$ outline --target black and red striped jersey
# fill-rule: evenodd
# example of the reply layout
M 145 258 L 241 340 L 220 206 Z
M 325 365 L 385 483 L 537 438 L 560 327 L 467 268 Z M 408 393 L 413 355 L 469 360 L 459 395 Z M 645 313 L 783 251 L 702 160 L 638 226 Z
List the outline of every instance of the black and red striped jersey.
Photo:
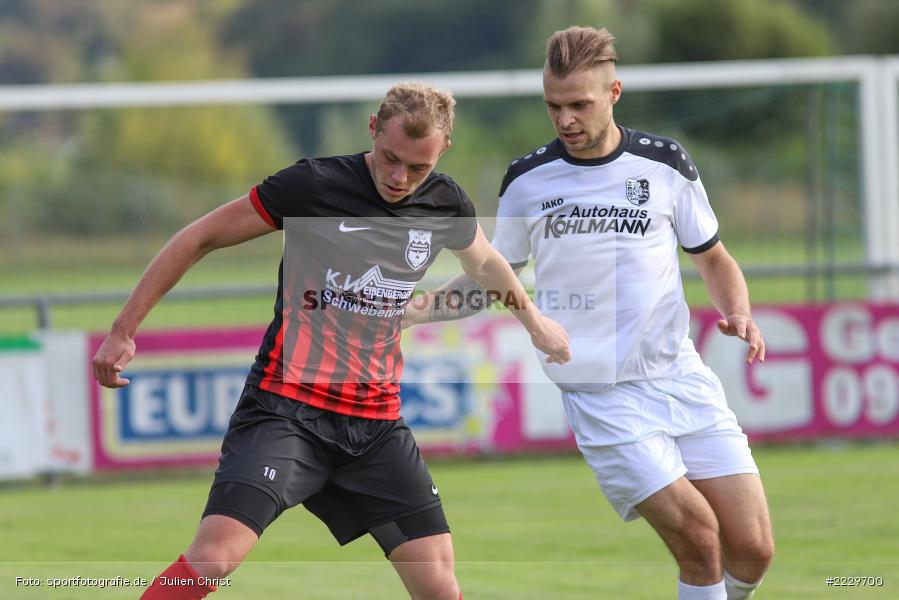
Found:
M 449 176 L 432 173 L 412 194 L 396 202 L 386 202 L 378 193 L 362 153 L 354 155 L 305 159 L 267 178 L 249 192 L 251 201 L 263 219 L 286 232 L 273 317 L 246 383 L 322 409 L 364 418 L 392 420 L 399 419 L 399 386 L 403 365 L 400 343 L 401 320 L 415 287 L 442 248 L 464 249 L 473 242 L 477 227 L 472 201 Z

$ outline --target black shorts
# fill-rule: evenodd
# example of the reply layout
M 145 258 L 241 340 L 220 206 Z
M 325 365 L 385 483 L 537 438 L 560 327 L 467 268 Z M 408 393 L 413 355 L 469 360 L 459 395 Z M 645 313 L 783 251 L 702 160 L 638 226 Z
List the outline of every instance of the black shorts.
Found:
M 205 514 L 222 514 L 236 518 L 261 535 L 262 531 L 285 510 L 301 503 L 326 524 L 341 546 L 371 531 L 386 554 L 405 540 L 449 532 L 438 493 L 410 430 L 403 420 L 389 421 L 358 418 L 323 410 L 246 385 L 229 424 Z M 274 502 L 269 505 L 260 491 Z

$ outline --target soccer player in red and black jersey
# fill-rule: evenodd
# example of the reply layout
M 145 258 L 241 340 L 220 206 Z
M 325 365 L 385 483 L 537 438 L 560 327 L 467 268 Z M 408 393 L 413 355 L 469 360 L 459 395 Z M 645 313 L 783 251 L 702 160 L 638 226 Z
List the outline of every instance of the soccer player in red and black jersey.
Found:
M 402 318 L 415 286 L 442 247 L 451 249 L 472 278 L 502 295 L 550 362 L 569 360 L 568 338 L 561 326 L 537 312 L 506 260 L 490 246 L 475 219 L 471 200 L 450 177 L 432 172 L 441 154 L 449 147 L 455 101 L 450 94 L 419 83 L 402 83 L 391 88 L 369 123 L 373 150 L 355 155 L 302 160 L 266 179 L 246 195 L 207 214 L 172 237 L 146 270 L 92 361 L 97 382 L 112 389 L 130 383 L 121 374 L 135 353 L 134 333 L 151 309 L 194 263 L 214 249 L 237 244 L 279 229 L 286 230 L 275 312 L 230 423 L 207 505 L 192 545 L 144 592 L 143 599 L 201 599 L 240 564 L 266 527 L 286 509 L 301 503 L 328 526 L 341 545 L 369 533 L 377 540 L 414 599 L 456 599 L 462 597 L 454 574 L 453 546 L 439 496 L 412 435 L 399 414 L 399 381 L 403 365 L 399 345 Z

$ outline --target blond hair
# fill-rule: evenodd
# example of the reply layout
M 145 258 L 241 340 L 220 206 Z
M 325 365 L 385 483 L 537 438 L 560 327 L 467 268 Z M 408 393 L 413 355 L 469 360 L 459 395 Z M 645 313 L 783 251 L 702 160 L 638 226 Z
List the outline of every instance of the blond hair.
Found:
M 606 28 L 597 29 L 592 27 L 575 26 L 564 30 L 557 31 L 548 39 L 546 47 L 546 61 L 545 68 L 556 77 L 564 77 L 577 70 L 594 67 L 604 63 L 616 63 L 618 57 L 614 46 L 615 38 Z
M 418 139 L 428 136 L 435 128 L 443 131 L 449 141 L 453 125 L 455 100 L 451 92 L 440 90 L 421 82 L 399 82 L 392 86 L 381 103 L 377 115 L 377 131 L 381 131 L 383 124 L 396 115 L 402 116 L 404 131 L 410 138 Z

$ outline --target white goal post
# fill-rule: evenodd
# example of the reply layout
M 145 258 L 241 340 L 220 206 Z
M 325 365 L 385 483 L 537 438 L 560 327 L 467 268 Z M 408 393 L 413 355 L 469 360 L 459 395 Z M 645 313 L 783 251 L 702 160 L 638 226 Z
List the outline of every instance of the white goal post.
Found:
M 847 57 L 621 66 L 618 73 L 626 90 L 635 91 L 730 88 L 764 85 L 787 85 L 853 81 L 859 86 L 861 168 L 863 191 L 866 254 L 868 265 L 883 268 L 870 277 L 870 295 L 873 300 L 899 300 L 899 88 L 899 57 L 851 56 Z M 255 79 L 183 82 L 67 84 L 0 86 L 0 111 L 42 111 L 107 108 L 239 104 L 294 104 L 378 100 L 392 83 L 398 80 L 419 79 L 452 90 L 457 97 L 494 97 L 535 96 L 541 94 L 541 71 L 536 70 L 424 73 L 392 75 Z

